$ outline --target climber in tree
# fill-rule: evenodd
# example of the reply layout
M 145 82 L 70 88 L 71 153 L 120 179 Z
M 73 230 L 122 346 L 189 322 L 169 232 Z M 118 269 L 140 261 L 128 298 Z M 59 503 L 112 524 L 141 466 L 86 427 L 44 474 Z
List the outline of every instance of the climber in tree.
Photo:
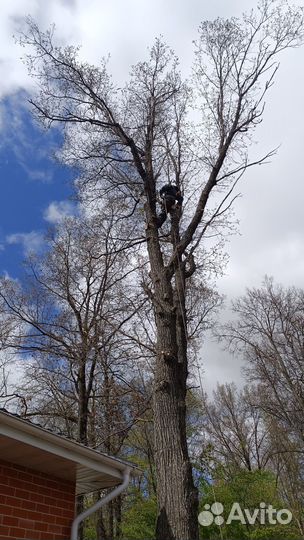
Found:
M 168 213 L 170 213 L 177 207 L 181 207 L 183 200 L 183 198 L 177 186 L 169 184 L 165 184 L 161 189 L 159 193 L 161 200 L 161 211 L 157 218 L 157 227 L 160 228 L 166 220 Z

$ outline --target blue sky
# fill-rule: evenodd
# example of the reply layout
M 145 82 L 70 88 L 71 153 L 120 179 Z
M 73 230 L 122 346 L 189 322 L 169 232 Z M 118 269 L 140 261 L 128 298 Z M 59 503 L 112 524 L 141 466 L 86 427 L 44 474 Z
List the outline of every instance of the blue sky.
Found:
M 21 277 L 22 271 L 22 261 L 29 249 L 39 247 L 46 229 L 52 220 L 49 210 L 51 204 L 53 209 L 72 196 L 72 181 L 74 174 L 72 170 L 59 164 L 54 158 L 54 151 L 60 146 L 61 138 L 58 130 L 44 131 L 34 124 L 26 103 L 27 97 L 23 91 L 11 98 L 3 101 L 2 106 L 2 121 L 5 125 L 4 135 L 0 147 L 0 174 L 1 188 L 0 211 L 0 274 L 6 272 L 13 277 Z

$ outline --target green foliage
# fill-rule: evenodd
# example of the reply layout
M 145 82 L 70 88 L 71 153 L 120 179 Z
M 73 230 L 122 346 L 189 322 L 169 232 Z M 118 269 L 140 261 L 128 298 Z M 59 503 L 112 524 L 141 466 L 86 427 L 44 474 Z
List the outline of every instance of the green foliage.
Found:
M 294 540 L 299 539 L 299 533 L 293 521 L 288 525 L 282 525 L 278 523 L 273 525 L 269 524 L 267 516 L 266 515 L 265 524 L 259 522 L 259 516 L 253 525 L 236 520 L 227 525 L 226 522 L 233 504 L 238 502 L 242 510 L 246 508 L 252 514 L 256 508 L 260 510 L 260 503 L 265 502 L 266 508 L 270 505 L 278 510 L 287 506 L 279 499 L 274 475 L 270 472 L 264 471 L 240 471 L 229 481 L 220 480 L 213 485 L 202 483 L 201 488 L 202 497 L 200 505 L 200 511 L 206 510 L 205 504 L 211 505 L 216 501 L 223 504 L 224 508 L 223 516 L 224 522 L 220 530 L 219 525 L 214 524 L 204 527 L 200 526 L 200 535 L 201 539 L 220 540 L 221 538 L 225 539 L 242 540 L 248 539 L 257 540 Z
M 248 538 L 251 540 L 300 540 L 299 533 L 294 526 L 293 527 L 291 522 L 291 526 L 285 525 L 287 526 L 277 524 L 276 526 L 265 526 L 254 529 Z
M 122 525 L 122 537 L 130 540 L 155 539 L 155 526 L 157 511 L 157 506 L 155 497 L 151 497 L 147 499 L 140 495 L 133 501 L 128 510 L 124 511 Z
M 86 526 L 85 529 L 85 540 L 97 540 L 96 533 L 96 528 L 93 526 Z

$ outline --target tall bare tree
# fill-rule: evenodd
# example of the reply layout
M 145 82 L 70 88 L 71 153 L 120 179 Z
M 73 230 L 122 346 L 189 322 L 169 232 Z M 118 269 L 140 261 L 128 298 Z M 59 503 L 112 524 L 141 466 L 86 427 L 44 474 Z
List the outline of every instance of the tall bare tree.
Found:
M 252 164 L 248 159 L 246 149 L 252 132 L 262 119 L 265 94 L 271 86 L 278 67 L 277 55 L 287 48 L 299 46 L 303 36 L 303 15 L 301 9 L 292 8 L 275 0 L 262 0 L 256 12 L 239 19 L 207 21 L 200 25 L 195 54 L 193 85 L 181 80 L 177 59 L 166 44 L 157 39 L 150 51 L 149 59 L 139 63 L 133 68 L 129 82 L 121 90 L 115 87 L 108 73 L 106 61 L 97 68 L 79 60 L 78 49 L 71 47 L 60 48 L 54 44 L 53 30 L 43 33 L 32 20 L 25 34 L 21 35 L 22 45 L 32 48 L 27 58 L 30 71 L 40 87 L 40 92 L 30 100 L 35 114 L 46 126 L 61 124 L 65 135 L 64 160 L 79 167 L 81 172 L 78 185 L 84 198 L 100 196 L 117 203 L 117 218 L 124 219 L 126 228 L 135 223 L 140 237 L 145 237 L 150 269 L 150 282 L 145 289 L 153 307 L 156 327 L 156 346 L 153 408 L 154 416 L 154 437 L 158 503 L 157 538 L 193 540 L 198 538 L 197 515 L 197 491 L 194 486 L 186 438 L 186 401 L 188 366 L 187 292 L 189 279 L 206 259 L 198 249 L 209 232 L 221 234 L 223 219 L 233 200 L 232 191 L 239 177 Z M 174 210 L 162 230 L 157 227 L 157 194 L 160 186 L 168 182 L 176 184 L 185 196 L 185 207 Z M 190 122 L 193 108 L 196 114 L 197 123 Z

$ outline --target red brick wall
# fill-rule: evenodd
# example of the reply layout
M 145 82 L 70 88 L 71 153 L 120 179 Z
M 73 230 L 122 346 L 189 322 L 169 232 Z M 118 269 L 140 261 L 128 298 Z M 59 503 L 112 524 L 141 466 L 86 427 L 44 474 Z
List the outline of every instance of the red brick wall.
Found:
M 0 460 L 0 540 L 14 539 L 47 540 L 68 540 L 70 536 L 71 526 L 74 516 L 75 496 L 75 488 L 74 484 L 25 468 Z

